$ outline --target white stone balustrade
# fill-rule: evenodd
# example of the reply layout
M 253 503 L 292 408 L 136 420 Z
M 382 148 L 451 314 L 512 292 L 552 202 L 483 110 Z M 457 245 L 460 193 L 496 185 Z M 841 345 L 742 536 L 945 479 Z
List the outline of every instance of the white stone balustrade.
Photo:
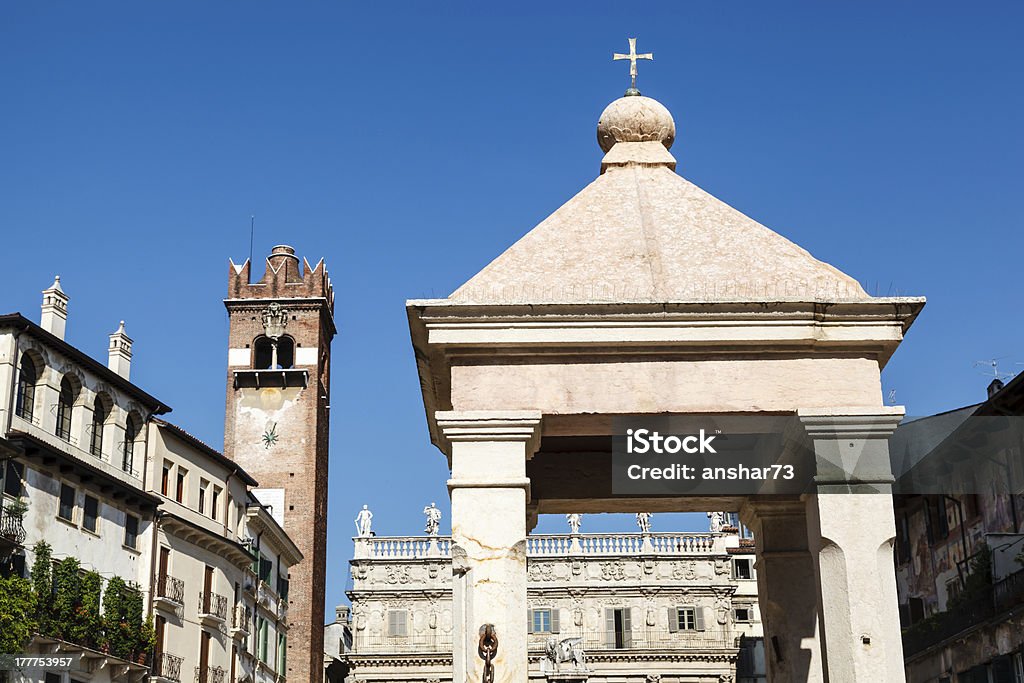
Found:
M 722 554 L 726 552 L 723 535 L 714 533 L 622 533 L 618 534 L 532 535 L 527 537 L 527 557 L 590 556 L 612 556 L 647 555 L 680 556 Z M 424 559 L 434 557 L 450 557 L 451 537 L 410 537 L 397 536 L 393 537 L 355 537 L 355 559 Z

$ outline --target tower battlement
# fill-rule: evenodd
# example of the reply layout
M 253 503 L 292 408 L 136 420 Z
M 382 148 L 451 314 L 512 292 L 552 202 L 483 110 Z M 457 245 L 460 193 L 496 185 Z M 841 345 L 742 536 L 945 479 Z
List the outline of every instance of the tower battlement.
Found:
M 266 267 L 262 279 L 257 282 L 252 282 L 252 265 L 249 259 L 239 265 L 229 260 L 230 266 L 228 289 L 228 299 L 314 298 L 323 298 L 327 300 L 329 309 L 333 315 L 334 303 L 333 288 L 323 258 L 313 267 L 304 257 L 301 262 L 293 247 L 286 245 L 276 245 L 266 260 Z

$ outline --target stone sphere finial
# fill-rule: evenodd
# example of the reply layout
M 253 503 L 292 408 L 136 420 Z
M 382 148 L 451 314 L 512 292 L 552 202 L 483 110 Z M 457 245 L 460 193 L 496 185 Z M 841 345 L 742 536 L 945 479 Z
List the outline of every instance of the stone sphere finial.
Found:
M 675 125 L 671 113 L 659 101 L 637 94 L 627 93 L 627 95 L 612 102 L 601 114 L 597 128 L 597 135 L 600 148 L 607 153 L 617 142 L 643 142 L 654 141 L 661 142 L 668 150 L 672 146 L 675 136 Z

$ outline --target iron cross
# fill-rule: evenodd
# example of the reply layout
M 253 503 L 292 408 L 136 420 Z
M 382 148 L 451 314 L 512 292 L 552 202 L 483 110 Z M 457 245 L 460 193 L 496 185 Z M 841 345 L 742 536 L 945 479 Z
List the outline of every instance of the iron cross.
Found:
M 637 64 L 637 59 L 653 60 L 653 54 L 649 53 L 637 54 L 636 49 L 636 38 L 628 38 L 630 50 L 629 54 L 613 53 L 613 60 L 623 60 L 628 59 L 630 63 L 631 90 L 636 90 Z

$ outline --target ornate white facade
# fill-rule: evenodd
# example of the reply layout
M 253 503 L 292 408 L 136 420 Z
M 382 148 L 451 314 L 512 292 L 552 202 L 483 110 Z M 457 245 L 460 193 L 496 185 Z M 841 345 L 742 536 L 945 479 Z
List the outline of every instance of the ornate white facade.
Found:
M 763 653 L 752 545 L 741 541 L 732 526 L 723 533 L 651 533 L 532 535 L 526 539 L 527 572 L 529 680 L 586 680 L 596 683 L 706 683 L 763 681 Z M 345 657 L 350 668 L 348 683 L 403 681 L 422 683 L 451 681 L 454 638 L 467 637 L 476 651 L 476 634 L 456 634 L 453 629 L 451 540 L 447 537 L 370 537 L 356 538 L 350 591 L 352 647 Z M 544 655 L 550 638 L 554 643 L 578 638 L 585 657 L 585 666 L 562 661 L 557 668 Z

